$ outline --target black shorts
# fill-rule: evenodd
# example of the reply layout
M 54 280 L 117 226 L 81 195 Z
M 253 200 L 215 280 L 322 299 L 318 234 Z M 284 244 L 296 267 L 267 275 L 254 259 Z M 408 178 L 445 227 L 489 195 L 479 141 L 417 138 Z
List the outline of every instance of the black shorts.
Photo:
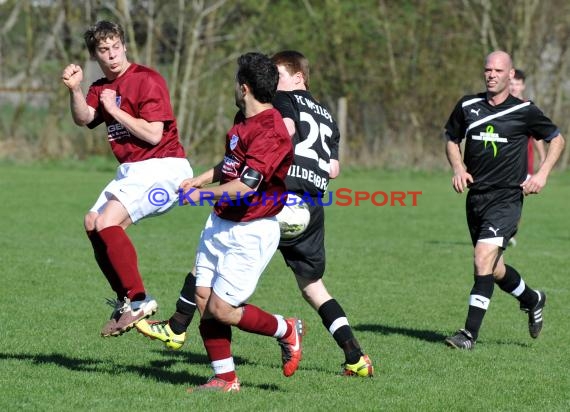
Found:
M 466 207 L 467 221 L 473 245 L 480 241 L 493 244 L 505 249 L 510 238 L 516 234 L 518 224 L 521 216 L 524 196 L 521 189 L 515 188 L 498 189 L 482 192 L 469 191 L 466 201 Z
M 324 275 L 325 267 L 325 260 L 324 235 L 325 231 L 324 222 L 324 206 L 317 204 L 314 206 L 309 205 L 310 215 L 310 221 L 305 231 L 297 237 L 290 239 L 280 241 L 279 248 L 283 256 L 286 263 L 293 271 L 297 275 L 307 279 L 316 280 L 320 279 Z

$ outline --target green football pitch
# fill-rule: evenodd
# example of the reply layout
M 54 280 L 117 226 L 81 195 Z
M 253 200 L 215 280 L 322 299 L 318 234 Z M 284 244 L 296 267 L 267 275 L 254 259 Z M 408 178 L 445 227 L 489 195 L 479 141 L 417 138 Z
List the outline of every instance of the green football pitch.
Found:
M 506 260 L 520 271 L 528 285 L 544 290 L 548 295 L 543 333 L 535 341 L 528 336 L 526 315 L 518 310 L 518 301 L 496 288 L 474 352 L 452 350 L 443 344 L 444 337 L 463 326 L 472 279 L 472 252 L 464 215 L 465 196 L 452 192 L 449 173 L 392 172 L 377 170 L 346 170 L 329 188 L 336 203 L 326 208 L 327 266 L 325 281 L 332 295 L 343 305 L 359 341 L 374 362 L 376 373 L 372 380 L 337 376 L 344 357 L 314 312 L 301 298 L 292 275 L 278 252 L 264 273 L 251 302 L 271 312 L 304 318 L 308 329 L 300 369 L 291 379 L 282 376 L 279 348 L 274 340 L 233 329 L 233 351 L 243 390 L 235 394 L 203 393 L 188 395 L 185 388 L 203 383 L 212 373 L 198 332 L 196 319 L 190 327 L 186 344 L 179 352 L 166 351 L 160 342 L 147 340 L 133 330 L 118 338 L 101 338 L 98 333 L 112 311 L 104 302 L 112 293 L 98 269 L 82 227 L 83 216 L 105 184 L 114 176 L 114 169 L 77 164 L 27 165 L 0 163 L 0 305 L 0 411 L 100 411 L 111 410 L 170 411 L 301 411 L 377 411 L 570 411 L 569 343 L 569 273 L 570 227 L 567 210 L 570 174 L 555 173 L 542 194 L 526 198 L 517 247 L 506 251 Z M 128 231 L 136 247 L 146 288 L 159 302 L 158 319 L 167 318 L 172 312 L 186 272 L 191 268 L 199 233 L 211 208 L 185 206 L 132 227 Z M 376 204 L 363 198 L 372 193 Z

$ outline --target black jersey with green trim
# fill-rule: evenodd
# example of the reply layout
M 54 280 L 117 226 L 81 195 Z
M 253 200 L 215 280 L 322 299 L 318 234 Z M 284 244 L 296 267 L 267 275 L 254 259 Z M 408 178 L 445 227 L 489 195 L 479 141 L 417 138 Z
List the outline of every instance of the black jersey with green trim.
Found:
M 334 159 L 338 160 L 338 154 L 340 135 L 336 122 L 328 109 L 314 98 L 309 91 L 303 90 L 278 91 L 273 100 L 273 105 L 281 114 L 283 118 L 290 118 L 295 122 L 296 134 L 292 137 L 294 149 L 294 160 L 289 169 L 286 181 L 287 190 L 294 192 L 316 196 L 322 195 L 326 190 L 329 182 L 330 160 Z
M 446 139 L 459 143 L 465 138 L 464 162 L 474 181 L 469 187 L 474 190 L 483 191 L 496 188 L 520 188 L 527 175 L 527 145 L 529 136 L 542 140 L 549 141 L 559 134 L 559 128 L 530 101 L 523 101 L 510 95 L 504 102 L 496 106 L 489 105 L 484 92 L 480 94 L 464 96 L 456 105 L 445 126 Z

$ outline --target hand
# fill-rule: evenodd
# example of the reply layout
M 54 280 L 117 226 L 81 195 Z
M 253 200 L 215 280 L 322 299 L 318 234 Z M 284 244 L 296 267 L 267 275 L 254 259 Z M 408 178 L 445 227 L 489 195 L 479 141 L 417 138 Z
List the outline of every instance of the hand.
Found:
M 179 189 L 179 203 L 181 199 L 183 205 L 191 204 L 196 206 L 200 200 L 201 196 L 200 188 L 192 187 L 188 187 L 186 190 L 181 187 Z
M 116 91 L 111 89 L 105 89 L 101 92 L 99 100 L 107 112 L 112 115 L 116 110 L 121 109 L 117 106 L 116 97 Z
M 457 193 L 463 193 L 466 188 L 472 183 L 473 183 L 473 178 L 469 173 L 465 171 L 463 171 L 456 173 L 452 178 L 452 185 L 454 189 Z
M 200 191 L 196 189 L 198 189 L 201 185 L 197 178 L 188 178 L 181 182 L 179 189 L 179 195 L 181 198 L 184 205 L 189 204 L 191 200 L 195 205 L 200 199 Z
M 532 175 L 520 185 L 522 186 L 524 196 L 531 194 L 538 194 L 543 189 L 546 184 L 546 177 L 539 173 Z
M 71 90 L 79 87 L 81 82 L 83 79 L 83 73 L 81 67 L 77 65 L 73 64 L 69 64 L 69 65 L 65 67 L 62 73 L 61 77 L 64 84 Z
M 191 188 L 198 188 L 202 187 L 202 185 L 200 181 L 195 177 L 191 178 L 188 178 L 182 181 L 180 185 L 179 186 L 180 189 L 184 190 L 188 190 Z

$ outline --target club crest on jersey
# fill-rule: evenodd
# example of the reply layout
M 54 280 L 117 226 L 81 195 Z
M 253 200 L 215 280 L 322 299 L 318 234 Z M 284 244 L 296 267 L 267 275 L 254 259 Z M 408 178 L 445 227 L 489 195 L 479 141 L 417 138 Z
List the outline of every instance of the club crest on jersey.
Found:
M 116 99 L 115 97 L 117 107 L 120 107 L 121 105 L 121 96 L 116 96 Z
M 240 166 L 240 162 L 233 156 L 235 155 L 231 155 L 227 156 L 224 156 L 224 158 L 222 168 L 222 173 L 226 175 L 230 178 L 236 178 L 239 176 L 238 169 Z
M 230 139 L 230 141 L 229 145 L 231 150 L 233 151 L 237 145 L 239 138 L 238 136 L 234 134 Z

